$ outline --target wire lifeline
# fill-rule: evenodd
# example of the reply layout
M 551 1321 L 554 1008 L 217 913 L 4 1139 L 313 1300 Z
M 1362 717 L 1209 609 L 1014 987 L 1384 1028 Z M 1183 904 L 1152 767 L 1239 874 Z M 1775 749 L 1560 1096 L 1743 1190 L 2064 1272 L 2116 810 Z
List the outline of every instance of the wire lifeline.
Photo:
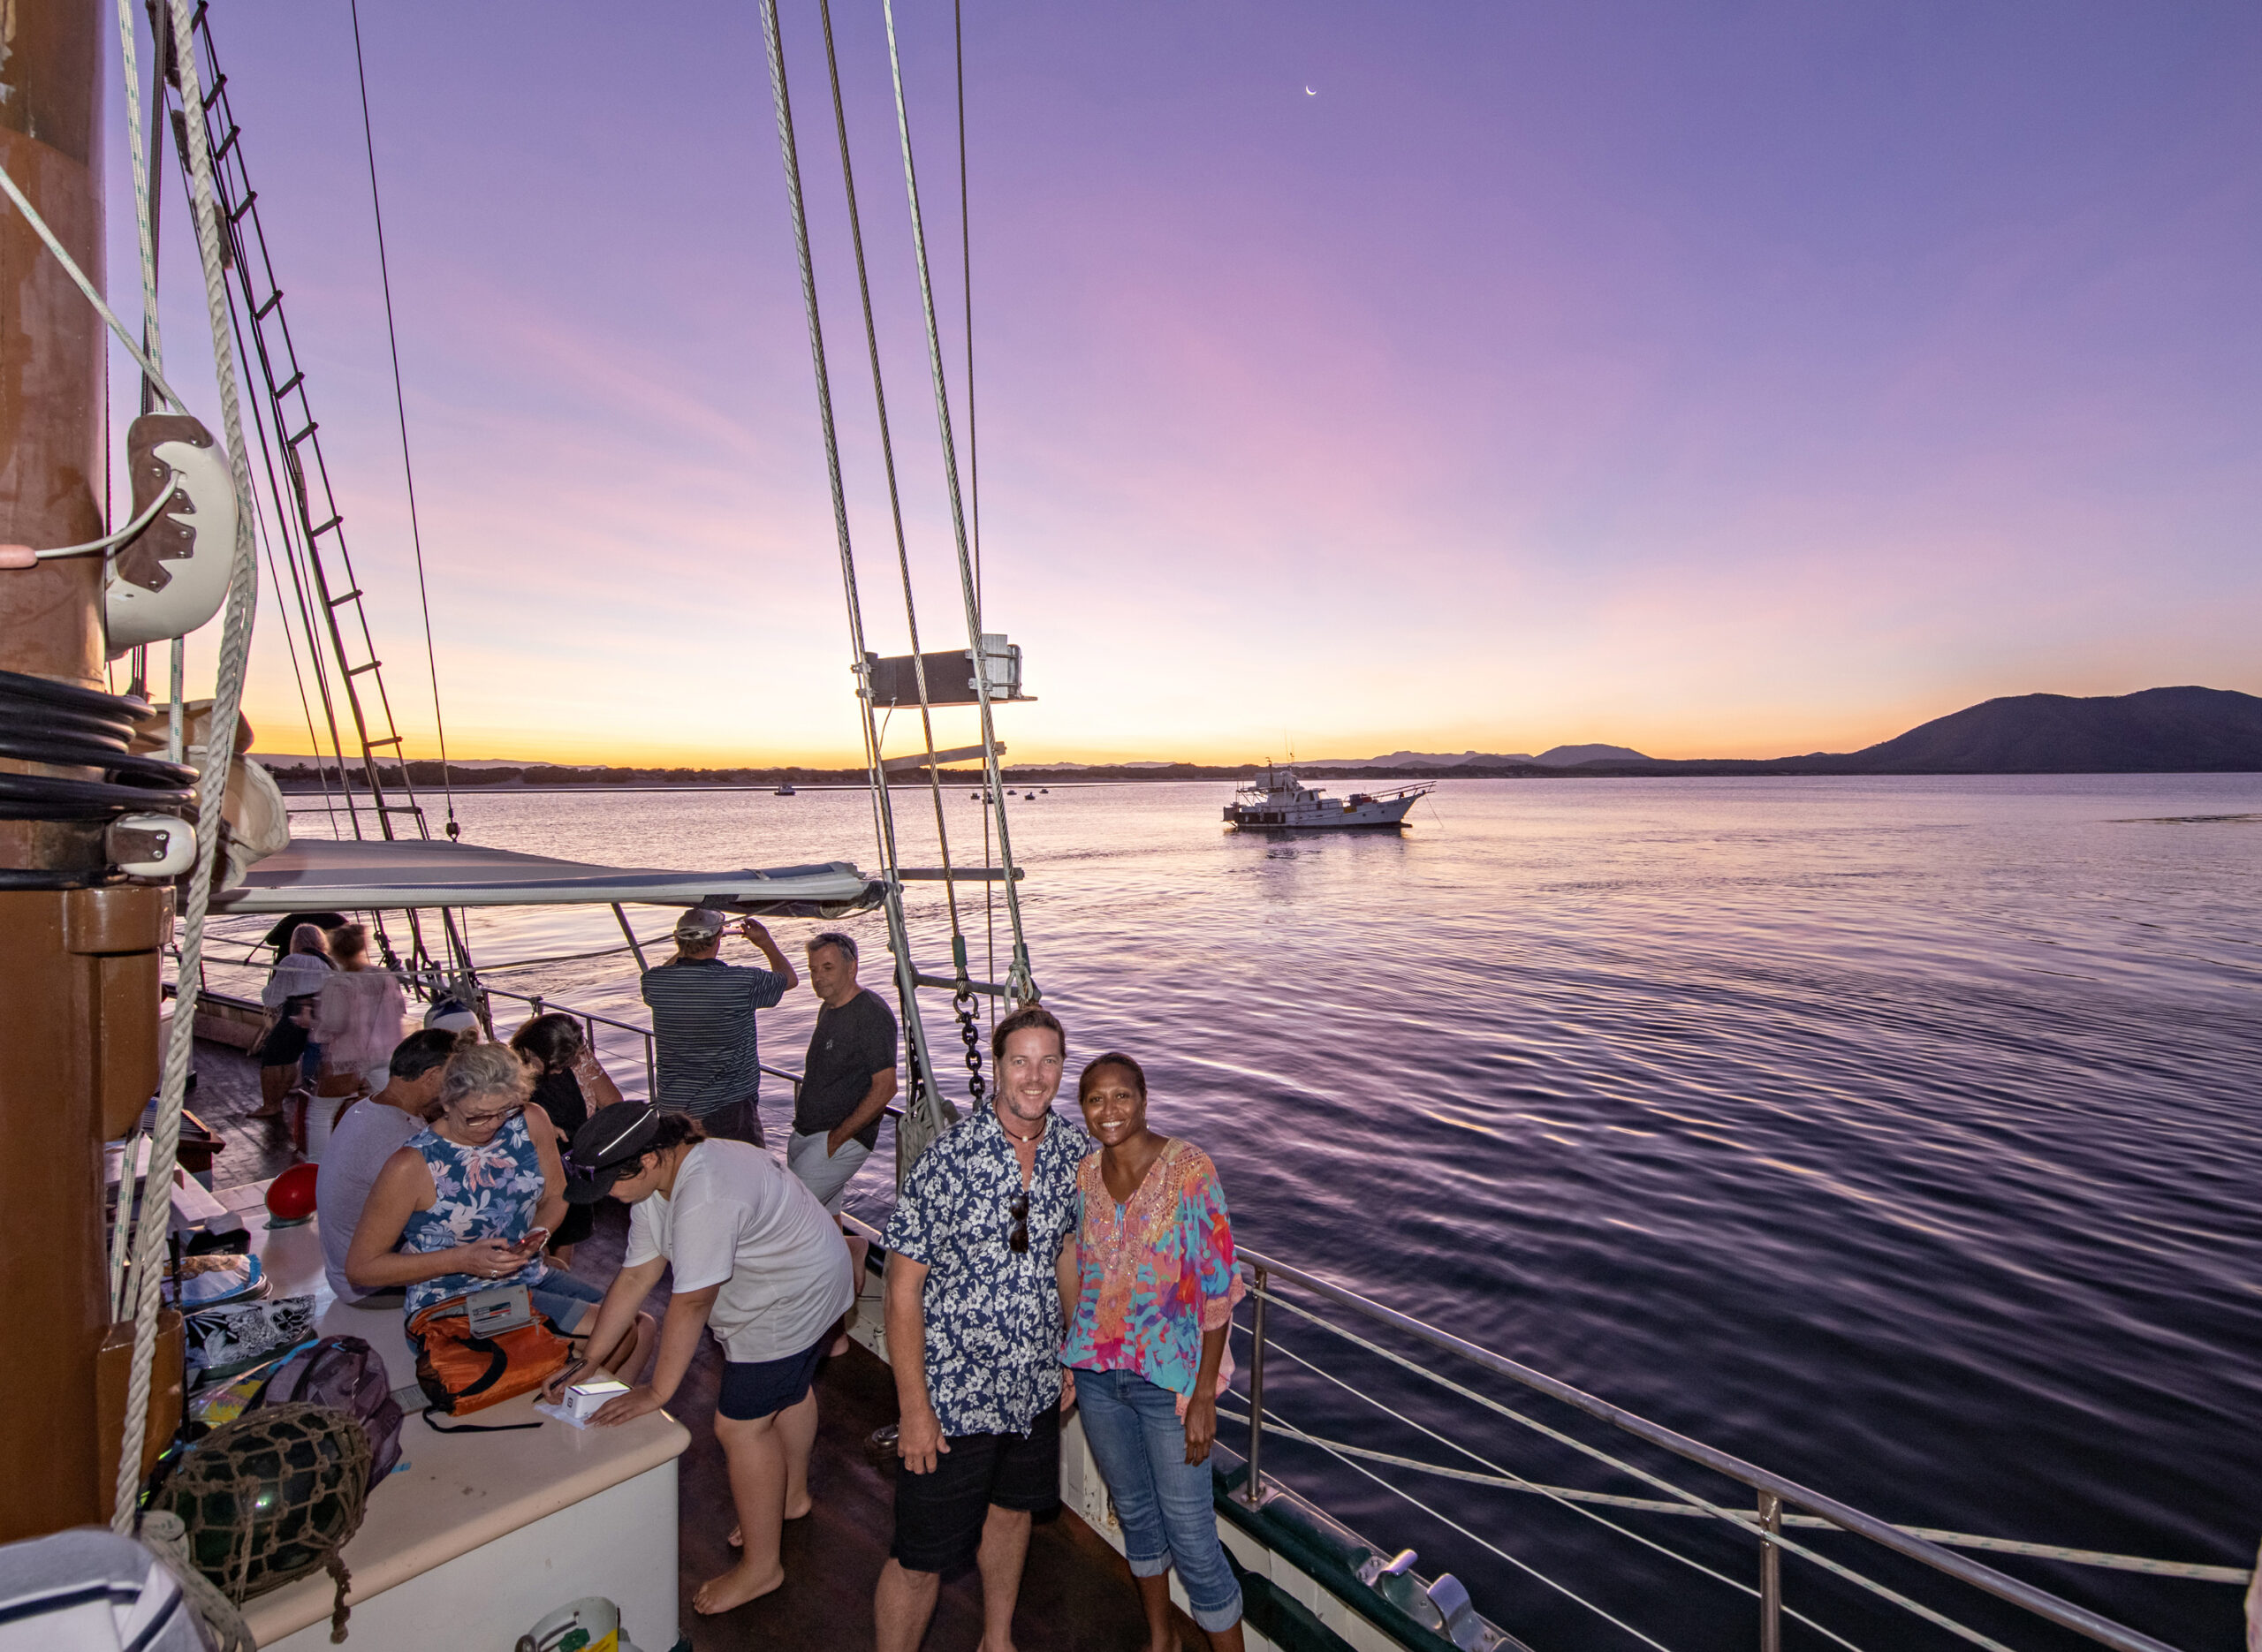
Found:
M 1658 1652 L 1672 1652 L 1669 1648 L 1648 1634 L 1630 1625 L 1605 1609 L 1447 1516 L 1422 1504 L 1418 1499 L 1348 1457 L 1338 1457 L 1346 1466 L 1378 1484 L 1537 1580 Z
M 232 754 L 255 608 L 257 589 L 251 478 L 245 450 L 208 134 L 201 119 L 188 123 L 194 188 L 192 203 L 204 278 L 216 377 L 238 506 L 237 531 L 213 708 L 201 769 L 197 862 L 188 887 L 178 989 L 191 992 L 201 975 L 203 932 L 215 877 L 224 790 Z M 134 1338 L 111 1524 L 123 1535 L 134 1531 L 159 1306 L 158 1273 L 170 1218 L 170 1200 L 145 1198 L 136 1254 Z M 194 1032 L 194 1014 L 175 1015 L 166 1051 L 150 1160 L 149 1185 L 169 1186 L 174 1174 Z M 177 37 L 189 43 L 179 55 L 183 99 L 201 112 L 203 101 L 186 0 L 170 0 Z
M 427 652 L 436 727 L 448 819 L 447 833 L 452 839 L 459 837 L 434 648 L 426 573 L 405 407 L 405 401 L 379 190 L 357 0 L 349 0 L 349 16 L 353 36 L 381 278 L 403 459 L 406 496 Z
M 1281 1354 L 1341 1390 L 1494 1471 L 1499 1481 L 1518 1489 L 1546 1495 L 1575 1513 L 1749 1596 L 1757 1597 L 1758 1589 L 1580 1505 L 1576 1500 L 1555 1495 L 1554 1489 L 1530 1481 L 1361 1391 L 1275 1340 L 1268 1344 L 1269 1351 Z M 1795 1610 L 1785 1607 L 1784 1613 L 1852 1652 L 1863 1652 L 1855 1643 Z M 1284 1423 L 1285 1431 L 1340 1458 L 1348 1450 L 1363 1458 L 1381 1455 L 1350 1449 L 1338 1450 L 1334 1444 Z M 1408 1500 L 1441 1519 L 1442 1513 L 1408 1497 Z
M 1668 1516 L 1708 1519 L 1705 1510 L 1680 1503 L 1532 1482 L 1509 1471 L 1479 1473 L 1323 1438 L 1278 1422 L 1267 1414 L 1267 1435 L 1277 1428 L 1311 1444 L 1346 1452 L 1369 1461 L 1460 1482 L 1520 1492 L 1533 1492 L 1560 1500 Z M 1898 1529 L 1938 1543 L 2168 1579 L 2246 1586 L 2255 1579 L 2253 1569 L 2171 1561 L 1904 1525 Z M 1841 1534 L 1845 1529 L 1820 1517 L 1786 1512 L 1784 1525 Z M 1757 1530 L 1757 1516 L 1734 1511 L 1740 1522 Z M 1246 1424 L 1247 1416 L 1221 1411 L 1219 1414 Z M 1268 1351 L 1287 1352 L 1268 1339 Z M 1455 1442 L 1446 1441 L 1452 1449 L 1467 1451 Z
M 983 651 L 980 602 L 975 588 L 966 514 L 961 492 L 929 261 L 919 198 L 892 0 L 882 0 L 904 165 L 907 192 L 943 455 L 980 716 L 986 783 L 995 799 L 1000 863 L 1006 875 L 1006 898 L 1014 951 L 1007 981 L 1016 1002 L 1033 1004 L 1042 1001 L 1032 975 L 1018 896 L 1001 772 L 998 761 L 987 661 Z
M 930 1084 L 922 1124 L 938 1133 L 953 1120 L 948 1103 L 933 1084 L 934 1071 L 917 1004 L 916 968 L 902 911 L 892 807 L 872 716 L 861 607 L 814 274 L 776 0 L 760 0 L 759 5 L 807 320 L 840 562 L 854 668 L 863 688 L 859 702 L 870 781 L 882 828 L 881 853 L 891 887 L 884 903 L 899 992 L 906 1012 L 906 1032 Z
M 1730 1510 L 1551 1427 L 1338 1326 L 1269 1290 L 1251 1292 L 1333 1334 L 1575 1451 L 1664 1491 L 1731 1525 L 1747 1527 L 1739 1512 Z M 1769 1539 L 1780 1549 L 1799 1556 L 1939 1626 L 1994 1652 L 2012 1652 L 1999 1642 L 1833 1559 L 1778 1534 Z M 2144 1652 L 2175 1652 L 2163 1643 L 2114 1625 L 2123 1638 L 2120 1644 L 2144 1648 Z
M 1285 1280 L 1512 1380 L 1759 1491 L 1771 1490 L 1789 1505 L 1816 1515 L 1879 1546 L 2015 1605 L 2049 1622 L 2125 1652 L 2175 1652 L 2167 1644 L 2055 1595 L 1918 1537 L 1835 1498 L 1683 1436 L 1571 1385 L 1281 1262 L 1244 1251 L 1275 1280 Z M 1317 1324 L 1442 1386 L 1609 1463 L 1727 1520 L 1742 1522 L 1742 1511 L 1723 1510 L 1672 1484 L 1551 1430 L 1504 1406 L 1289 1304 L 1283 1304 Z M 1878 1593 L 1892 1595 L 1867 1580 L 1784 1538 L 1770 1539 Z
M 154 382 L 175 411 L 186 414 L 187 409 L 81 269 L 5 169 L 0 165 L 0 190 L 8 196 L 145 374 Z

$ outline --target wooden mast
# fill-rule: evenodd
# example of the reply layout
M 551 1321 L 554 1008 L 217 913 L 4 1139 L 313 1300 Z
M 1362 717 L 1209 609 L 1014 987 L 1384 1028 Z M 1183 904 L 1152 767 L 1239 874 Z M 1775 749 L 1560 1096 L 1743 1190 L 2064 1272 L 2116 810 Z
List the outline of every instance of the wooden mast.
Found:
M 0 1542 L 108 1519 L 110 1501 L 102 1466 L 115 1459 L 120 1398 L 106 1406 L 98 1399 L 108 1310 L 102 1231 L 102 1140 L 129 1127 L 155 1087 L 158 943 L 170 928 L 170 891 L 160 887 L 0 890 L 0 995 L 11 1032 L 0 1042 L 0 1204 L 10 1236 L 0 1250 L 0 1323 L 11 1327 L 19 1354 L 9 1400 L 0 1415 Z M 105 350 L 101 321 L 18 210 L 0 201 L 0 542 L 41 547 L 82 542 L 103 533 Z M 103 16 L 98 0 L 41 0 L 4 6 L 10 27 L 0 42 L 0 161 L 92 279 L 102 282 L 102 110 Z M 102 688 L 102 558 L 88 556 L 0 572 L 0 669 Z M 0 867 L 68 875 L 98 870 L 106 860 L 100 825 L 0 820 Z M 0 760 L 0 769 L 95 779 L 95 771 Z

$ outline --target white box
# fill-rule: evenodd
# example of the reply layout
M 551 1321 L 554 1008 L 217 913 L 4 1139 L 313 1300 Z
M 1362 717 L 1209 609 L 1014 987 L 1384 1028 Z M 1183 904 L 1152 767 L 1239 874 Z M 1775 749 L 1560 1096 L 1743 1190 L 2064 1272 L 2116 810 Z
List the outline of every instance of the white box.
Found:
M 629 1392 L 627 1385 L 614 1378 L 603 1377 L 572 1383 L 566 1390 L 561 1403 L 564 1409 L 576 1421 L 586 1421 L 611 1398 Z

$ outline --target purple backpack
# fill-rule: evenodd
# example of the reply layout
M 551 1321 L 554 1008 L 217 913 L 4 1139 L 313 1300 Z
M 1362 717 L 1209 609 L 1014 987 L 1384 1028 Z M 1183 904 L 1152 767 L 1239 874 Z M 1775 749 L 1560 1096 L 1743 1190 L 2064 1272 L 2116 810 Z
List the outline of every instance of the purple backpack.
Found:
M 356 1336 L 325 1337 L 288 1359 L 269 1379 L 253 1405 L 303 1402 L 345 1412 L 360 1421 L 368 1437 L 371 1451 L 369 1486 L 372 1491 L 391 1471 L 400 1457 L 400 1438 L 405 1419 L 401 1406 L 393 1400 L 384 1362 L 369 1344 Z

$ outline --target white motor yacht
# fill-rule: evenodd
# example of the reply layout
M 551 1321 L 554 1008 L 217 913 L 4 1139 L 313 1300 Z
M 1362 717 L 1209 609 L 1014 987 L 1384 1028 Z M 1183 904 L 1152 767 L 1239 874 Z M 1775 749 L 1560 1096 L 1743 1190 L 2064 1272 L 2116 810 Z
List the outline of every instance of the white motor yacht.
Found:
M 1277 769 L 1268 762 L 1263 777 L 1237 788 L 1234 801 L 1225 808 L 1223 818 L 1235 827 L 1248 829 L 1398 829 L 1415 803 L 1433 790 L 1431 784 L 1417 784 L 1378 794 L 1355 793 L 1339 800 L 1304 784 L 1293 772 Z

